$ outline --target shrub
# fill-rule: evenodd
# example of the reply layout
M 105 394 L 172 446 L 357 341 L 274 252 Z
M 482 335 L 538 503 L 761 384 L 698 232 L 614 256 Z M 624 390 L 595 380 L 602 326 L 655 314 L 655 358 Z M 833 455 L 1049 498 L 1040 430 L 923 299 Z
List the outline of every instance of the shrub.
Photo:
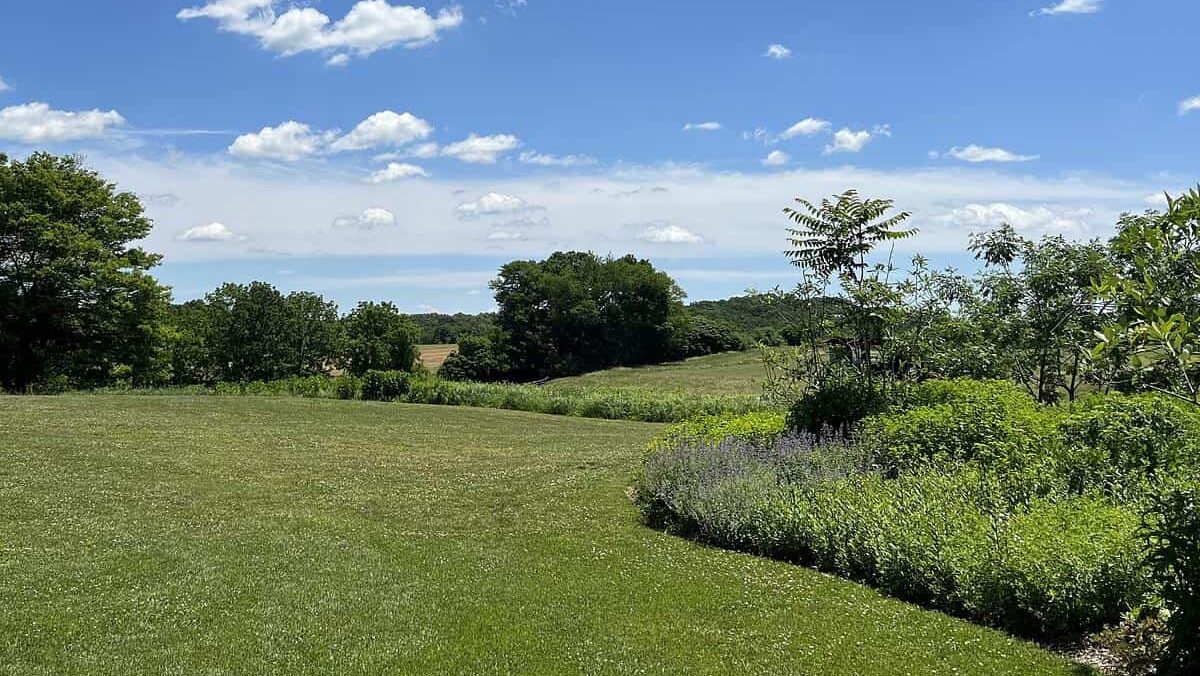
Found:
M 706 415 L 673 425 L 651 441 L 647 448 L 651 451 L 680 445 L 684 443 L 696 443 L 717 444 L 727 440 L 766 446 L 773 444 L 787 432 L 787 417 L 783 412 L 769 411 L 761 411 L 738 416 L 718 415 Z
M 504 378 L 512 369 L 497 340 L 486 336 L 463 336 L 456 349 L 449 355 L 438 370 L 438 375 L 448 380 L 489 382 Z
M 686 358 L 733 351 L 745 350 L 745 344 L 733 326 L 725 322 L 701 316 L 694 316 L 687 319 L 679 349 L 682 357 Z
M 335 390 L 335 397 L 342 400 L 351 400 L 359 398 L 360 394 L 361 384 L 358 378 L 350 375 L 346 375 L 336 379 Z
M 410 391 L 410 374 L 402 371 L 388 371 L 368 370 L 362 377 L 361 395 L 364 400 L 377 401 L 394 401 L 403 399 Z
M 885 401 L 882 389 L 877 385 L 844 373 L 829 379 L 818 388 L 807 393 L 793 406 L 789 420 L 791 428 L 819 437 L 828 433 L 839 434 L 844 438 L 848 438 L 852 427 L 867 417 L 883 410 Z
M 865 469 L 869 459 L 861 446 L 787 437 L 767 447 L 728 440 L 717 444 L 686 442 L 650 454 L 634 495 L 647 519 L 715 544 L 811 565 L 821 570 L 876 586 L 893 595 L 1026 635 L 1039 636 L 1075 635 L 1117 619 L 1123 610 L 1140 602 L 1148 589 L 1137 534 L 1137 511 L 1099 497 L 1079 496 L 1062 500 L 1034 499 L 1014 506 L 996 479 L 970 466 L 946 473 L 930 467 L 891 479 Z
M 1151 504 L 1145 516 L 1144 532 L 1149 550 L 1148 562 L 1169 615 L 1167 621 L 1171 636 L 1159 668 L 1160 673 L 1174 676 L 1200 673 L 1200 558 L 1200 481 L 1191 478 L 1171 480 L 1151 497 Z
M 926 384 L 900 391 L 889 412 L 871 418 L 863 426 L 862 439 L 871 449 L 877 464 L 891 476 L 921 468 L 929 464 L 950 465 L 960 462 L 975 462 L 994 470 L 1010 472 L 1025 470 L 1051 456 L 1058 443 L 1054 423 L 1057 412 L 1041 407 L 1023 391 L 1009 384 L 967 381 L 950 381 Z

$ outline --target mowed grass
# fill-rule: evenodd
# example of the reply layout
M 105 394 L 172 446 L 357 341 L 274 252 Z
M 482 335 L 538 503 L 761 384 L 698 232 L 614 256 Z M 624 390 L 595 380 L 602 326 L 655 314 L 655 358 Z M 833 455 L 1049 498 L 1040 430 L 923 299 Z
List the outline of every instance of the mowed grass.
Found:
M 550 385 L 640 389 L 705 394 L 762 394 L 766 371 L 759 352 L 753 351 L 733 352 L 694 358 L 679 362 L 651 366 L 615 368 L 552 381 Z
M 654 425 L 542 416 L 517 412 L 285 398 L 94 396 L 0 399 L 0 674 L 121 674 L 1072 674 L 1078 668 L 1027 643 L 883 597 L 865 588 L 792 565 L 699 546 L 641 526 L 625 493 Z

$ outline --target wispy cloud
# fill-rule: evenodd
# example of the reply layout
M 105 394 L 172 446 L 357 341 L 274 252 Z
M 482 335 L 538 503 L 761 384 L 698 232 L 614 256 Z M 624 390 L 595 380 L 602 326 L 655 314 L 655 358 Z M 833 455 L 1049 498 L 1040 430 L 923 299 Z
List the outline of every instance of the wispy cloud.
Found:
M 1178 111 L 1181 116 L 1194 111 L 1200 111 L 1200 95 L 1198 95 L 1181 101 L 1178 107 Z
M 682 129 L 684 131 L 716 131 L 722 129 L 721 123 L 709 121 L 709 122 L 691 123 L 691 122 L 685 124 Z
M 1071 14 L 1093 14 L 1099 12 L 1101 8 L 1102 0 L 1062 0 L 1061 2 L 1032 12 L 1030 16 L 1041 16 Z
M 995 162 L 1002 163 L 1038 161 L 1039 155 L 1022 155 L 999 147 L 988 147 L 972 144 L 964 147 L 954 147 L 947 151 L 946 156 L 963 161 L 973 163 Z

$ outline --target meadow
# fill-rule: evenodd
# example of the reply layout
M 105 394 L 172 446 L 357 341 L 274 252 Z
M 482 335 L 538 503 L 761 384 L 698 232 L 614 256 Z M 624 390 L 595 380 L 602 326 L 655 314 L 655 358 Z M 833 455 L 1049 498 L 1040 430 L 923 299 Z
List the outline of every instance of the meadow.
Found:
M 0 398 L 0 627 L 0 674 L 564 674 L 1079 674 L 1087 671 L 1029 643 L 882 596 L 870 589 L 786 563 L 703 546 L 643 527 L 627 494 L 647 441 L 664 429 L 658 425 L 537 415 L 520 412 L 299 398 L 69 395 Z
M 673 392 L 686 392 L 716 394 L 762 394 L 766 373 L 762 358 L 757 349 L 739 352 L 729 352 L 692 358 L 683 361 L 664 364 L 632 367 L 621 367 L 553 380 L 548 384 L 552 387 L 592 387 L 638 389 Z

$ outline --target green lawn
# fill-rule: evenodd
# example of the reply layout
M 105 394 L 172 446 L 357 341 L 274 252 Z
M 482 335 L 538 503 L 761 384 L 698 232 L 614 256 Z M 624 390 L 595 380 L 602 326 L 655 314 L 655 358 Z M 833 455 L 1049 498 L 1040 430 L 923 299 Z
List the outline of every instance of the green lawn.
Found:
M 865 588 L 784 563 L 699 546 L 640 526 L 625 493 L 645 442 L 660 428 L 652 425 L 543 416 L 515 412 L 286 398 L 154 396 L 68 396 L 57 398 L 0 398 L 0 673 L 5 674 L 724 674 L 1073 674 L 1079 669 L 1029 644 L 880 596 Z
M 766 373 L 758 351 L 746 351 L 720 354 L 694 358 L 681 362 L 630 368 L 616 368 L 553 381 L 549 385 L 612 387 L 691 392 L 707 394 L 762 394 Z

